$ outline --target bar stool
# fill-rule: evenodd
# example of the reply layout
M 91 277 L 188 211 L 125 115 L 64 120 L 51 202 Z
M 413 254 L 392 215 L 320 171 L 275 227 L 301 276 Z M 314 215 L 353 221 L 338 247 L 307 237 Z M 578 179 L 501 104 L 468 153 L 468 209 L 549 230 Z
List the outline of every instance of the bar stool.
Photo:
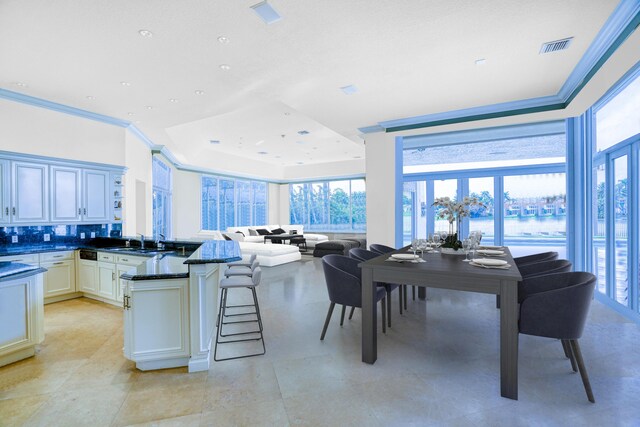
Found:
M 229 268 L 234 267 L 250 267 L 257 258 L 257 254 L 252 254 L 249 259 L 250 260 L 244 261 L 244 260 L 233 262 L 227 263 L 227 267 Z
M 229 268 L 225 270 L 224 274 L 227 278 L 237 276 L 252 276 L 255 269 L 259 266 L 259 262 L 255 259 L 250 266 L 236 266 Z
M 266 351 L 263 334 L 263 326 L 257 297 L 255 289 L 260 284 L 261 274 L 261 267 L 255 268 L 251 277 L 247 276 L 237 276 L 221 279 L 219 287 L 221 290 L 219 311 L 218 315 L 217 330 L 214 352 L 214 361 L 220 361 L 229 360 L 264 355 Z M 251 341 L 262 341 L 262 352 L 260 352 L 225 358 L 217 358 L 217 352 L 218 344 L 224 344 Z M 247 288 L 251 290 L 254 304 L 250 304 L 231 306 L 227 306 L 228 290 L 234 288 Z M 240 324 L 245 323 L 257 323 L 257 330 L 229 333 L 223 333 L 223 325 Z M 227 309 L 241 307 L 250 307 L 254 306 L 254 311 L 229 314 L 226 313 Z M 225 321 L 225 317 L 240 316 L 252 316 L 255 315 L 256 319 L 229 321 Z M 222 340 L 222 338 L 238 336 L 257 335 L 260 337 L 240 338 Z

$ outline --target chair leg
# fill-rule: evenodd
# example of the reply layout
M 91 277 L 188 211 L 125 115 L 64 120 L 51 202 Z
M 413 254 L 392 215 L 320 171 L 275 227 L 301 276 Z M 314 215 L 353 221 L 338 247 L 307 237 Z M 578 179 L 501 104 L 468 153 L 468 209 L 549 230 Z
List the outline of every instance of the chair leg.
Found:
M 351 307 L 350 313 L 348 319 L 351 320 L 353 316 L 355 310 L 355 306 Z
M 578 372 L 577 366 L 575 360 L 571 347 L 568 341 L 569 340 L 561 340 L 565 354 L 565 356 L 569 359 L 571 363 L 572 369 L 574 372 Z
M 383 298 L 381 301 L 382 322 L 382 330 L 385 335 L 386 333 L 386 298 Z
M 320 340 L 324 340 L 325 335 L 331 318 L 333 311 L 335 307 L 335 303 L 331 302 L 326 318 Z
M 398 287 L 399 295 L 399 314 L 402 315 L 403 313 L 403 285 L 399 285 Z
M 387 298 L 386 304 L 385 302 L 387 309 L 387 324 L 390 329 L 392 327 L 391 322 L 391 292 L 389 288 L 387 291 L 387 295 L 386 300 Z
M 344 305 L 342 306 L 341 315 L 340 325 L 341 327 L 343 326 L 346 309 L 346 306 Z
M 416 299 L 416 286 L 412 285 L 412 300 L 415 301 Z
M 595 403 L 595 401 L 586 369 L 582 356 L 581 352 L 580 347 L 577 340 L 569 340 L 573 354 L 575 357 L 578 367 L 588 399 L 590 402 Z

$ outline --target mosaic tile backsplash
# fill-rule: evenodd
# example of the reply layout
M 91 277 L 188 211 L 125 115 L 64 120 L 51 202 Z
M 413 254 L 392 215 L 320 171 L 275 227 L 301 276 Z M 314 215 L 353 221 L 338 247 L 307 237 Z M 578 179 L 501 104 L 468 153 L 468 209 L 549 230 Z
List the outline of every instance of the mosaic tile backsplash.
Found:
M 4 247 L 14 249 L 22 246 L 68 244 L 80 244 L 88 242 L 92 237 L 121 237 L 122 233 L 122 224 L 89 224 L 85 225 L 63 225 L 0 227 L 0 248 Z

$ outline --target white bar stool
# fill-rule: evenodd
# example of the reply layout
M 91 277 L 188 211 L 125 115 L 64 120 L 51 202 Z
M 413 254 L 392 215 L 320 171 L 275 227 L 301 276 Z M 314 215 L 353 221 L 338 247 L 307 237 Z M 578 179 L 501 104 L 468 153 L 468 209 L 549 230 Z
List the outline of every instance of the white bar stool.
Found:
M 220 302 L 217 325 L 217 331 L 214 352 L 214 361 L 222 361 L 264 355 L 266 351 L 263 334 L 263 326 L 257 297 L 255 289 L 260 284 L 261 274 L 261 267 L 256 267 L 253 271 L 252 276 L 235 276 L 226 278 L 221 280 L 219 287 L 221 289 Z M 242 342 L 248 342 L 251 341 L 261 341 L 262 345 L 262 352 L 218 359 L 217 354 L 218 344 L 224 344 Z M 228 290 L 233 288 L 247 288 L 251 290 L 254 304 L 250 304 L 231 306 L 227 306 Z M 244 323 L 257 323 L 257 330 L 231 333 L 223 333 L 223 325 L 240 324 Z M 248 307 L 253 306 L 255 311 L 227 314 L 226 312 L 228 308 Z M 256 319 L 229 321 L 225 321 L 225 318 L 236 316 L 252 316 L 255 315 Z M 257 335 L 259 337 L 226 339 L 224 341 L 222 338 L 247 335 Z
M 251 277 L 256 269 L 259 265 L 259 262 L 255 259 L 250 266 L 236 266 L 232 268 L 225 270 L 224 274 L 227 278 L 235 276 L 247 276 Z
M 250 267 L 257 258 L 257 254 L 252 254 L 249 259 L 248 261 L 242 261 L 244 260 L 233 262 L 227 263 L 227 267 L 229 268 L 236 267 Z

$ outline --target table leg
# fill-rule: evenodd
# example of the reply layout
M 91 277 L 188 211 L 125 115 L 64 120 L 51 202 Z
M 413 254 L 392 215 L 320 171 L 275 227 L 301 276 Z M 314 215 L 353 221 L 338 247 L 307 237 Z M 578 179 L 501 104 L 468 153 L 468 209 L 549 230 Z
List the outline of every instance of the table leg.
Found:
M 501 396 L 516 400 L 518 399 L 518 311 L 517 292 L 518 286 L 516 281 L 501 281 L 500 289 L 500 360 Z
M 372 279 L 372 269 L 368 268 L 362 268 L 362 361 L 371 364 L 375 363 L 377 356 L 377 322 L 376 287 Z
M 424 287 L 420 286 L 419 288 L 418 286 L 418 298 L 421 300 L 425 300 L 426 298 L 426 287 Z

